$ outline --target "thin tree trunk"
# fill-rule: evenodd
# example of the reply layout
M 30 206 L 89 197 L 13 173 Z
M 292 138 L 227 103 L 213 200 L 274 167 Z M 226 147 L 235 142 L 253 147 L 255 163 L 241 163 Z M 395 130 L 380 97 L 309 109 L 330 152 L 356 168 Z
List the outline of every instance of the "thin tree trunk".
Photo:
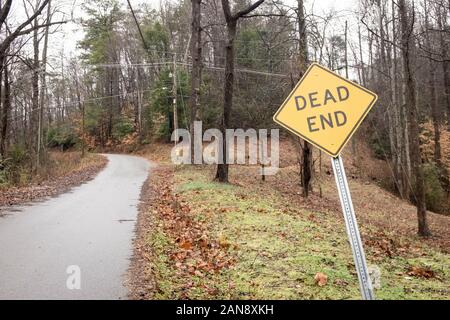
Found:
M 419 134 L 419 119 L 417 109 L 416 94 L 416 90 L 413 72 L 411 52 L 413 47 L 411 31 L 413 29 L 409 22 L 405 0 L 399 0 L 398 5 L 400 18 L 402 39 L 402 53 L 406 91 L 406 104 L 408 109 L 411 144 L 410 149 L 412 165 L 415 181 L 415 196 L 418 220 L 418 234 L 421 236 L 430 236 L 431 234 L 428 226 L 425 196 L 425 189 L 423 168 L 421 162 Z
M 446 41 L 444 36 L 445 20 L 445 15 L 443 12 L 447 11 L 444 9 L 438 8 L 438 26 L 439 30 L 443 30 L 439 34 L 441 50 L 441 55 L 443 60 L 442 65 L 443 69 L 444 93 L 446 98 L 447 120 L 448 127 L 448 131 L 450 131 L 450 68 L 448 60 L 448 50 Z
M 226 130 L 230 125 L 230 115 L 232 107 L 232 102 L 234 86 L 234 41 L 237 29 L 237 20 L 232 20 L 227 23 L 227 31 L 228 37 L 225 49 L 225 73 L 224 96 L 224 107 L 222 121 L 222 129 L 221 127 L 224 142 L 223 143 L 223 163 L 219 163 L 218 165 L 215 179 L 220 182 L 228 182 L 228 167 L 227 158 L 228 152 L 227 147 Z
M 198 118 L 198 110 L 200 102 L 201 67 L 202 50 L 201 39 L 201 0 L 191 0 L 192 6 L 191 42 L 192 69 L 191 74 L 191 85 L 190 108 L 190 125 L 191 147 L 191 158 L 193 164 L 194 162 L 194 148 L 196 140 L 194 136 L 194 123 Z
M 6 152 L 6 148 L 8 136 L 8 119 L 11 107 L 10 85 L 9 78 L 9 73 L 7 65 L 2 63 L 2 67 L 4 65 L 3 70 L 4 84 L 4 88 L 2 106 L 1 132 L 0 151 L 0 159 L 4 159 Z M 1 80 L 0 85 L 1 87 Z
M 222 125 L 223 142 L 222 157 L 223 163 L 218 163 L 215 179 L 220 182 L 228 182 L 228 169 L 227 156 L 228 152 L 227 147 L 226 130 L 230 124 L 230 118 L 232 107 L 234 80 L 234 42 L 237 31 L 237 23 L 240 18 L 248 14 L 254 10 L 264 2 L 264 0 L 259 0 L 240 11 L 232 15 L 229 0 L 222 0 L 222 4 L 227 26 L 227 43 L 225 49 L 225 71 L 224 94 Z
M 47 90 L 46 75 L 47 53 L 48 49 L 49 29 L 49 25 L 45 29 L 44 42 L 42 56 L 41 84 L 41 93 L 40 107 L 38 119 L 38 127 L 37 163 L 38 168 L 42 160 L 44 160 L 43 153 L 43 149 L 44 145 L 43 140 L 43 132 L 44 134 L 43 126 L 43 122 L 45 105 L 47 102 Z M 46 22 L 48 25 L 51 21 L 51 1 L 49 1 L 47 8 L 47 17 Z
M 393 113 L 395 130 L 395 136 L 396 152 L 393 160 L 395 167 L 394 169 L 396 174 L 396 184 L 401 198 L 405 200 L 405 186 L 402 171 L 402 167 L 403 155 L 402 151 L 404 143 L 403 142 L 403 137 L 402 123 L 400 118 L 401 108 L 399 105 L 398 93 L 399 89 L 398 82 L 397 47 L 392 45 L 392 61 L 390 66 L 391 78 L 391 88 Z M 396 36 L 397 32 L 396 27 L 395 4 L 393 0 L 391 3 L 392 17 L 392 42 L 396 44 Z
M 85 105 L 83 101 L 82 103 L 81 97 L 81 93 L 77 69 L 77 66 L 74 66 L 75 70 L 76 93 L 79 112 L 80 110 L 82 118 L 81 129 L 81 144 L 82 146 L 81 157 L 85 157 L 85 144 L 86 146 L 85 139 Z
M 366 79 L 366 74 L 365 70 L 363 52 L 362 43 L 362 39 L 360 27 L 360 24 L 358 24 L 358 34 L 359 48 L 360 64 L 361 78 L 362 84 L 365 88 L 367 86 Z
M 428 56 L 428 84 L 430 92 L 430 103 L 431 113 L 434 131 L 434 161 L 438 164 L 440 164 L 441 156 L 440 136 L 439 121 L 439 112 L 437 104 L 436 90 L 435 83 L 435 70 L 432 59 L 431 53 L 429 53 Z M 427 49 L 431 52 L 431 45 L 429 29 L 430 29 L 429 22 L 429 13 L 427 5 L 428 0 L 424 0 L 425 20 L 425 27 L 426 43 Z
M 307 38 L 305 17 L 303 0 L 298 0 L 297 4 L 298 6 L 298 17 L 299 47 L 299 55 L 300 59 L 299 70 L 300 71 L 299 78 L 303 77 L 304 73 L 305 73 L 308 66 L 308 42 Z M 310 143 L 305 140 L 303 144 L 302 152 L 301 171 L 301 180 L 303 191 L 303 196 L 308 197 L 311 186 L 312 174 L 313 170 L 312 165 L 313 161 L 312 147 Z
M 35 169 L 38 169 L 40 165 L 38 150 L 39 150 L 38 135 L 39 126 L 38 121 L 39 123 L 39 70 L 40 72 L 39 52 L 38 31 L 36 28 L 33 33 L 33 43 L 34 53 L 33 64 L 32 87 L 32 103 L 31 118 L 30 145 L 33 151 L 33 156 L 35 161 L 36 167 Z M 37 25 L 37 20 L 35 20 L 35 25 Z

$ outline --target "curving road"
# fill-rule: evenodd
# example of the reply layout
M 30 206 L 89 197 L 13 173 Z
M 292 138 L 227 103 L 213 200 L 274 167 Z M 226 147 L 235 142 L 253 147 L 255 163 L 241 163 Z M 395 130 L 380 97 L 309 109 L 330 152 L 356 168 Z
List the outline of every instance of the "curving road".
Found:
M 124 276 L 127 270 L 132 252 L 132 243 L 141 187 L 147 177 L 150 165 L 145 159 L 126 155 L 107 155 L 109 162 L 105 169 L 94 179 L 87 183 L 75 188 L 70 192 L 48 200 L 27 206 L 15 207 L 2 212 L 7 214 L 0 218 L 0 299 L 126 299 L 128 292 L 124 285 Z

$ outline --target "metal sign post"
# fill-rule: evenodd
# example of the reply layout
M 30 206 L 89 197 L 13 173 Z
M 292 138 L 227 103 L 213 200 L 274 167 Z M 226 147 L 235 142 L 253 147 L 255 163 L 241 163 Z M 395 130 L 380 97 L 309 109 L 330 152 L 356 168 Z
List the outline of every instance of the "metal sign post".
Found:
M 355 266 L 358 276 L 362 298 L 365 300 L 373 300 L 375 299 L 371 280 L 369 275 L 364 252 L 356 218 L 345 172 L 341 156 L 332 157 L 332 164 L 341 204 L 347 231 L 352 250 Z

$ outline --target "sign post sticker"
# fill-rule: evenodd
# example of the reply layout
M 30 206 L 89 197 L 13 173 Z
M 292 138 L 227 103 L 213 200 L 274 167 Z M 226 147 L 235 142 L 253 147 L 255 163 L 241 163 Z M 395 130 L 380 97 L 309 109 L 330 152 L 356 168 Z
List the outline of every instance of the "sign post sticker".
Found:
M 348 80 L 318 64 L 313 63 L 286 99 L 273 117 L 274 121 L 283 127 L 319 148 L 333 157 L 338 156 L 343 148 L 376 102 L 377 95 L 353 82 Z

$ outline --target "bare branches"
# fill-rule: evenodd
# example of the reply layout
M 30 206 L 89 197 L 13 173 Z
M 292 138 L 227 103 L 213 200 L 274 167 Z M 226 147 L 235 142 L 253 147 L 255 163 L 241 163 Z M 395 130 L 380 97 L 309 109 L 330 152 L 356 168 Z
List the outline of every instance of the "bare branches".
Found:
M 5 4 L 1 9 L 0 7 L 0 28 L 6 20 L 7 17 L 10 11 L 12 3 L 12 0 L 7 0 Z
M 35 30 L 47 26 L 45 25 L 34 25 L 33 27 L 26 29 L 25 28 L 32 23 L 34 19 L 40 15 L 44 9 L 48 4 L 50 0 L 44 0 L 43 2 L 32 15 L 28 17 L 26 21 L 25 21 L 21 24 L 8 36 L 5 39 L 0 46 L 0 55 L 3 55 L 12 42 L 13 41 L 18 37 L 22 35 L 27 34 Z
M 58 21 L 56 22 L 46 23 L 35 26 L 27 29 L 23 30 L 16 35 L 19 36 L 20 36 L 28 34 L 37 29 L 48 27 L 55 25 L 59 25 L 67 23 L 67 21 Z
M 229 0 L 222 0 L 223 11 L 227 22 L 236 22 L 239 18 L 244 17 L 245 17 L 250 13 L 259 7 L 265 0 L 259 0 L 254 3 L 250 5 L 246 8 L 233 14 L 232 14 L 230 6 Z
M 251 12 L 258 8 L 265 0 L 259 0 L 254 3 L 246 8 L 240 11 L 238 11 L 234 16 L 233 14 L 233 19 L 236 20 L 247 15 Z
M 222 0 L 222 5 L 225 18 L 228 23 L 229 20 L 233 20 L 233 16 L 231 12 L 230 3 L 229 5 L 229 0 Z
M 245 15 L 240 18 L 246 18 L 263 17 L 286 17 L 286 15 L 284 14 L 276 14 L 270 13 L 272 14 L 259 14 Z

